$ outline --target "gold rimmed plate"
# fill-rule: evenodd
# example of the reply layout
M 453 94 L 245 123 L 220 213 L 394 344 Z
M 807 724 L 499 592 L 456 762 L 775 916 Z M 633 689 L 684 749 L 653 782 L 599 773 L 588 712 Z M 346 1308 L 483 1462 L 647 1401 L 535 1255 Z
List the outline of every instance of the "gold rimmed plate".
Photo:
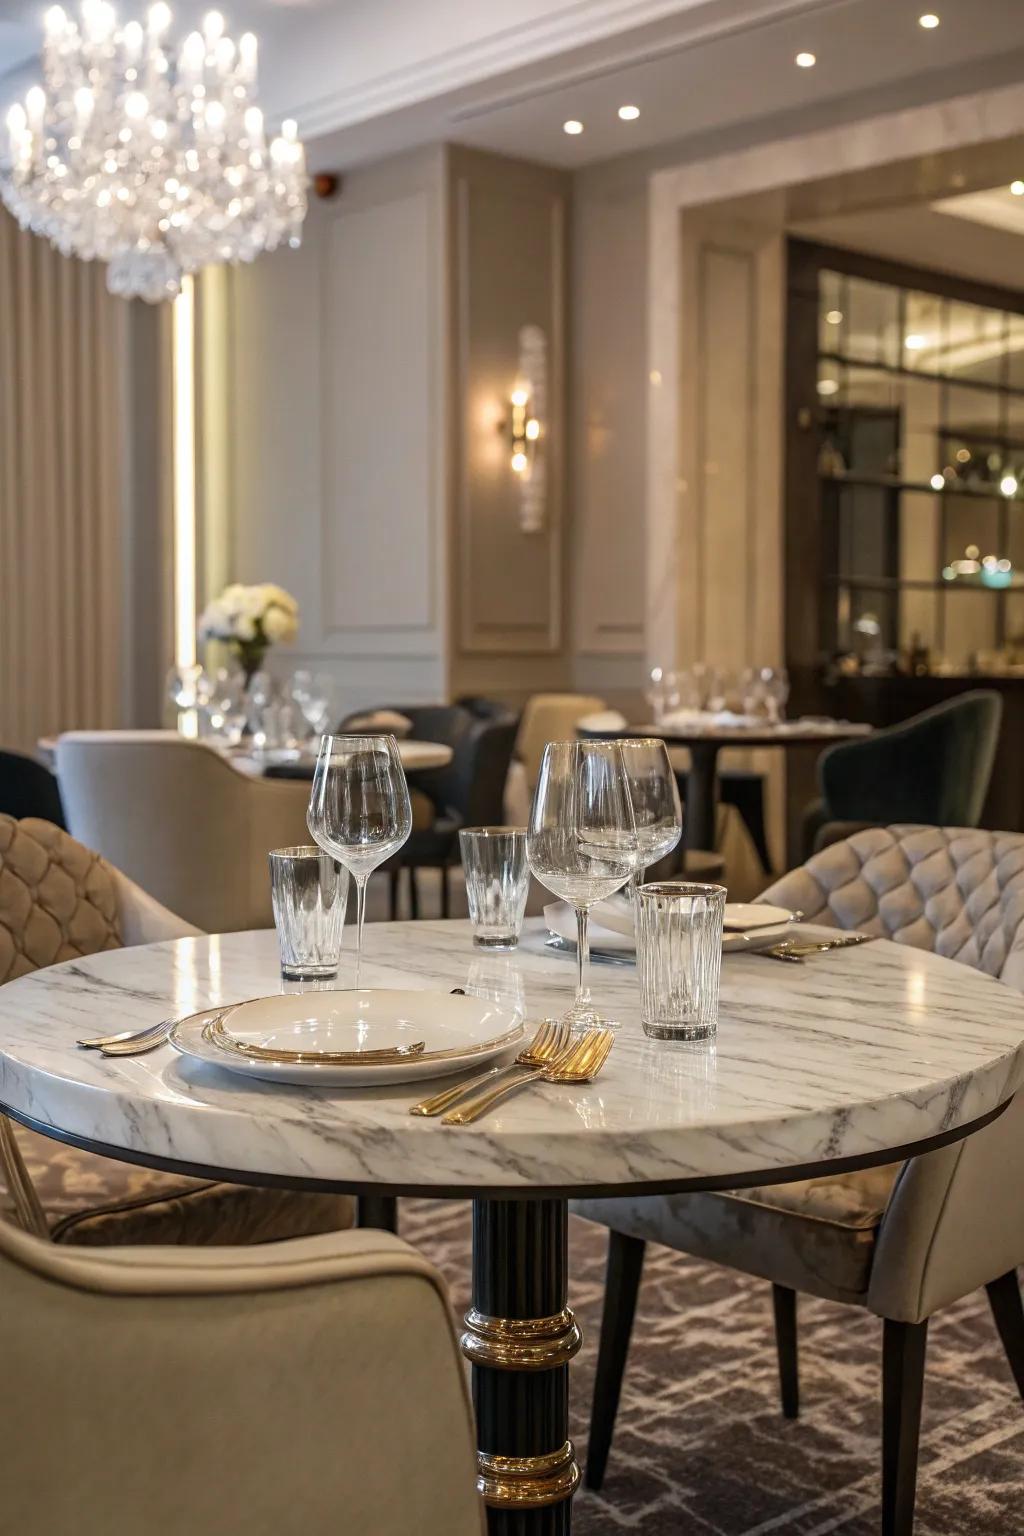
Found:
M 237 1072 L 274 1081 L 354 1087 L 442 1076 L 516 1050 L 526 1032 L 521 1014 L 484 998 L 421 990 L 366 989 L 281 994 L 236 1005 L 218 1021 L 188 1020 L 173 1030 L 170 1043 L 183 1054 Z

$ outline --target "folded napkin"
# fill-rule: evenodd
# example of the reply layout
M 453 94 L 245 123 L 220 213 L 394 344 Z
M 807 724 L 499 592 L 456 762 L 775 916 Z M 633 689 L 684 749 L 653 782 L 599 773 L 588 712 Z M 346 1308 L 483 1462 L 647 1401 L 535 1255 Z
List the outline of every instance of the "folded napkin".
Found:
M 376 732 L 391 734 L 400 739 L 409 736 L 413 729 L 413 722 L 403 715 L 393 710 L 381 709 L 351 718 L 346 723 L 347 733 Z
M 765 719 L 759 716 L 744 714 L 728 710 L 713 711 L 689 709 L 680 709 L 666 714 L 663 718 L 662 724 L 672 730 L 687 731 L 699 731 L 703 729 L 752 729 L 766 725 Z
M 591 732 L 611 734 L 619 733 L 625 730 L 627 726 L 627 719 L 621 712 L 613 710 L 606 710 L 591 713 L 583 717 L 576 722 L 576 729 Z
M 591 907 L 589 930 L 590 943 L 594 951 L 635 955 L 635 933 L 631 901 L 626 896 L 616 895 Z M 726 931 L 723 937 L 723 953 L 769 947 L 791 933 L 792 924 L 783 922 L 745 931 Z M 574 945 L 577 938 L 575 910 L 566 903 L 558 902 L 545 906 L 544 914 L 549 930 Z M 728 923 L 729 903 L 726 911 Z

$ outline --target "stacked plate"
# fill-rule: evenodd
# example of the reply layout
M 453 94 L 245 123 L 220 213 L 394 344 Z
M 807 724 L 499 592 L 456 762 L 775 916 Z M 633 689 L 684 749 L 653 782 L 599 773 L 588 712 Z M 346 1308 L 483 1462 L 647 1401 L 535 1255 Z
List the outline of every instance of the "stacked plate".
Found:
M 169 1041 L 183 1055 L 247 1076 L 280 1082 L 352 1087 L 373 1086 L 447 1075 L 491 1060 L 518 1047 L 526 1031 L 521 1014 L 476 997 L 426 991 L 363 990 L 274 995 L 184 1019 L 173 1028 Z

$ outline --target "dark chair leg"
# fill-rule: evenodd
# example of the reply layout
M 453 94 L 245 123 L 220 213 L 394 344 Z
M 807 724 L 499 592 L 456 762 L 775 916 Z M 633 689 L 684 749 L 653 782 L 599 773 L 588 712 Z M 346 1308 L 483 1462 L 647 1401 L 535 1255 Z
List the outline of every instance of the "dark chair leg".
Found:
M 644 1241 L 610 1230 L 604 1303 L 592 1409 L 585 1479 L 587 1487 L 596 1490 L 602 1486 L 614 1427 L 642 1269 L 645 1247 Z
M 912 1536 L 916 1490 L 917 1464 L 928 1320 L 914 1325 L 888 1320 L 884 1321 L 883 1360 L 882 1536 Z
M 419 919 L 419 908 L 417 874 L 415 867 L 408 866 L 410 909 L 410 917 L 414 920 Z
M 988 1284 L 986 1288 L 997 1329 L 1020 1395 L 1024 1400 L 1024 1307 L 1016 1270 L 1012 1270 Z
M 389 921 L 395 921 L 398 914 L 398 903 L 401 871 L 399 866 L 389 871 Z
M 772 1287 L 775 1330 L 782 1410 L 786 1419 L 796 1419 L 799 1414 L 799 1389 L 797 1321 L 797 1296 L 794 1290 L 774 1283 Z
M 448 919 L 450 915 L 450 904 L 449 871 L 447 866 L 441 866 L 440 870 L 441 886 L 441 919 Z
M 362 1228 L 369 1228 L 398 1233 L 398 1203 L 395 1197 L 367 1195 L 357 1197 L 357 1227 Z

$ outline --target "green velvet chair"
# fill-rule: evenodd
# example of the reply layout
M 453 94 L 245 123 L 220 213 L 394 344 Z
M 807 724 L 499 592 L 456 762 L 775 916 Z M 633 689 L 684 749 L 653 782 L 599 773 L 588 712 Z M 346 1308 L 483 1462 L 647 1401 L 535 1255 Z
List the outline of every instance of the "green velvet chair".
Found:
M 821 798 L 809 807 L 804 818 L 805 855 L 868 826 L 902 824 L 975 827 L 979 824 L 996 754 L 1002 713 L 1001 695 L 991 690 L 975 690 L 945 701 L 897 725 L 883 729 L 864 739 L 840 743 L 822 753 L 817 765 Z

